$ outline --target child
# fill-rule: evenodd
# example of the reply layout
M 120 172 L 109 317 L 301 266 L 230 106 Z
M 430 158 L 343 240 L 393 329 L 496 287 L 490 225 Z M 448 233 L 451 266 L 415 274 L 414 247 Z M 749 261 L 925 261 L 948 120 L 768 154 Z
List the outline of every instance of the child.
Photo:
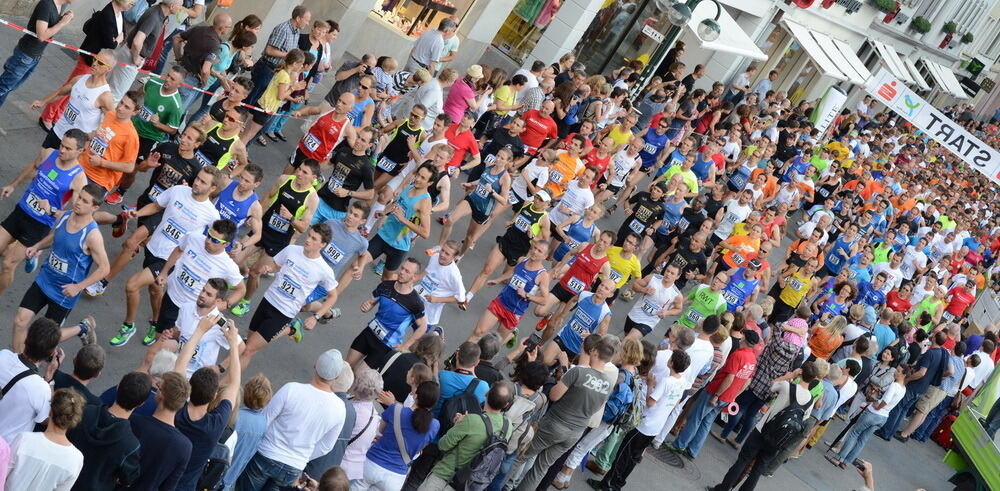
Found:
M 292 49 L 287 54 L 284 59 L 275 69 L 275 74 L 264 92 L 257 101 L 249 101 L 253 104 L 257 104 L 259 108 L 252 111 L 252 120 L 246 127 L 240 137 L 241 141 L 250 142 L 255 139 L 262 146 L 266 146 L 266 141 L 262 135 L 257 137 L 258 132 L 271 120 L 272 114 L 280 108 L 283 102 L 293 100 L 292 92 L 306 88 L 306 83 L 302 81 L 293 84 L 292 80 L 298 80 L 298 74 L 304 69 L 305 53 L 298 49 Z
M 406 377 L 406 381 L 411 390 L 404 401 L 402 406 L 413 409 L 417 388 L 424 382 L 437 380 L 432 370 L 429 366 L 423 363 L 415 363 L 408 371 Z M 388 391 L 382 391 L 377 398 L 377 401 L 387 407 L 396 402 L 392 392 Z
M 298 73 L 297 84 L 306 83 L 306 87 L 296 90 L 291 93 L 291 99 L 283 104 L 280 113 L 274 116 L 265 132 L 265 136 L 272 141 L 277 142 L 278 140 L 287 141 L 281 131 L 289 119 L 288 114 L 302 107 L 313 84 L 307 81 L 306 79 L 316 61 L 315 55 L 310 52 L 305 52 L 302 70 Z

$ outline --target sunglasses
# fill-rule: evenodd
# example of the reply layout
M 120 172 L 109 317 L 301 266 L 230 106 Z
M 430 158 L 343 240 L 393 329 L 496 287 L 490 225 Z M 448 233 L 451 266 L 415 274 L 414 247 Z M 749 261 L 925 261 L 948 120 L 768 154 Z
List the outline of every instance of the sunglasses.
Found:
M 217 237 L 210 231 L 208 233 L 207 231 L 207 236 L 212 243 L 217 244 L 225 244 L 229 243 L 229 241 L 221 239 Z
M 95 56 L 92 61 L 99 66 L 103 66 L 107 67 L 108 66 L 112 66 L 112 64 L 104 62 Z
M 410 118 L 413 119 L 421 119 L 425 116 L 423 114 L 415 113 L 410 112 Z
M 360 85 L 359 88 L 363 90 L 369 90 L 371 88 L 370 86 Z
M 237 123 L 237 122 L 242 123 L 242 121 L 238 118 L 227 115 L 224 118 L 226 122 Z

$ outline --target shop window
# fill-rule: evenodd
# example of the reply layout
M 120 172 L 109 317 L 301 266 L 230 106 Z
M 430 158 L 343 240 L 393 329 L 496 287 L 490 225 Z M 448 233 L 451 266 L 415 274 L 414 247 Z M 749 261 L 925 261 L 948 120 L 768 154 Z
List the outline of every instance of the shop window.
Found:
M 497 49 L 518 64 L 523 64 L 563 2 L 562 0 L 520 0 L 507 17 L 491 44 Z
M 418 37 L 425 31 L 429 29 L 436 29 L 442 19 L 450 16 L 461 20 L 476 0 L 385 0 L 371 11 L 383 19 L 386 23 L 393 26 L 401 32 L 414 37 Z
M 585 64 L 590 71 L 608 74 L 621 67 L 628 65 L 630 61 L 636 60 L 646 65 L 650 63 L 652 54 L 656 51 L 662 39 L 672 27 L 665 13 L 657 7 L 657 1 L 646 0 L 637 2 L 606 2 L 588 28 L 576 49 L 577 60 Z

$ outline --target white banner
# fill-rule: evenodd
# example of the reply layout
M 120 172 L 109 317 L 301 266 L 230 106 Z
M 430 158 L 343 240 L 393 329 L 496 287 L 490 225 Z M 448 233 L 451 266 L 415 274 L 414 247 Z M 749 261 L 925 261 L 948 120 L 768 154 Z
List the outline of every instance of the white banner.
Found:
M 841 111 L 847 98 L 843 90 L 835 86 L 830 86 L 827 89 L 816 108 L 813 111 L 810 119 L 814 126 L 822 135 L 826 132 L 830 125 Z
M 916 94 L 891 74 L 888 70 L 883 69 L 868 79 L 864 89 L 877 100 L 887 106 L 965 162 L 972 168 L 984 174 L 996 184 L 1000 184 L 1000 151 L 989 146 L 971 134 Z

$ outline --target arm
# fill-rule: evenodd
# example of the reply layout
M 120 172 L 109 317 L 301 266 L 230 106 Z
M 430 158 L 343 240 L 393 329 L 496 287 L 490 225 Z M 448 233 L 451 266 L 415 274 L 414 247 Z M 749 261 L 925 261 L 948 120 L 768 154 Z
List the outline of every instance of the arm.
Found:
M 306 202 L 306 208 L 301 219 L 293 219 L 291 222 L 296 231 L 300 233 L 305 233 L 308 229 L 315 211 L 318 205 L 318 197 L 315 193 L 311 193 Z
M 427 332 L 427 326 L 426 317 L 423 316 L 415 320 L 417 326 L 410 335 L 398 348 L 399 351 L 409 351 L 413 343 Z
M 208 332 L 221 316 L 217 315 L 208 315 L 199 321 L 195 331 L 189 340 L 184 345 L 176 360 L 173 371 L 187 378 L 187 367 L 196 350 L 199 343 L 204 334 Z M 239 369 L 237 349 L 230 356 L 230 366 L 233 359 L 237 360 L 237 373 Z M 237 385 L 236 389 L 240 388 Z
M 36 173 L 38 168 L 42 161 L 50 155 L 55 150 L 43 149 L 41 157 L 25 166 L 9 184 L 0 190 L 0 199 L 5 198 L 11 194 L 20 184 L 27 180 Z
M 169 275 L 170 271 L 172 271 L 181 255 L 182 251 L 180 247 L 175 247 L 168 257 L 167 261 L 155 279 L 156 284 L 160 286 L 164 286 Z
M 37 20 L 34 27 L 35 32 L 40 40 L 48 40 L 57 34 L 60 30 L 71 22 L 74 17 L 74 13 L 71 11 L 67 11 L 56 24 L 49 26 L 47 21 Z
M 554 385 L 550 391 L 549 396 L 549 402 L 555 402 L 561 399 L 565 395 L 569 388 L 561 381 Z
M 227 360 L 225 388 L 222 395 L 222 398 L 229 401 L 233 407 L 233 410 L 237 410 L 236 401 L 241 389 L 241 364 L 239 355 L 241 339 L 237 328 L 235 324 L 232 320 L 228 320 L 225 330 L 225 335 L 229 345 L 230 354 Z M 185 349 L 192 343 L 185 344 Z
M 74 84 L 79 80 L 80 76 L 78 76 L 71 79 L 54 91 L 42 99 L 32 103 L 31 107 L 35 109 L 40 108 L 57 99 L 63 96 L 69 95 Z
M 717 390 L 716 394 L 712 396 L 710 400 L 710 404 L 714 405 L 718 403 L 719 394 L 722 394 L 728 389 L 735 379 L 735 374 L 728 374 L 723 380 Z
M 133 65 L 140 66 L 143 64 L 144 58 L 140 56 L 141 49 L 147 36 L 148 35 L 140 30 L 137 31 L 129 48 L 130 48 L 131 60 Z

